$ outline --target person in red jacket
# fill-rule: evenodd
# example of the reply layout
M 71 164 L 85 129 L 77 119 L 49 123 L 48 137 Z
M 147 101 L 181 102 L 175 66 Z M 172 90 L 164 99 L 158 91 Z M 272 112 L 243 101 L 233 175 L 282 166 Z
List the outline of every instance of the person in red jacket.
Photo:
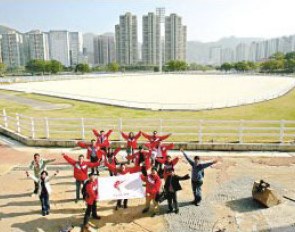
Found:
M 134 173 L 139 172 L 143 169 L 142 168 L 141 166 L 127 167 L 126 166 L 124 163 L 121 163 L 119 167 L 115 167 L 117 166 L 113 163 L 113 164 L 108 163 L 108 161 L 106 158 L 105 165 L 109 170 L 111 172 L 115 175 L 124 175 L 128 173 Z M 123 202 L 123 208 L 127 208 L 128 200 L 129 199 L 120 199 L 118 200 L 116 205 L 115 210 L 118 210 L 118 208 L 122 208 L 122 200 Z
M 154 131 L 152 135 L 150 135 L 144 132 L 141 132 L 142 135 L 147 139 L 148 139 L 148 140 L 151 145 L 151 146 L 156 147 L 160 144 L 159 143 L 165 140 L 171 136 L 172 135 L 171 133 L 166 135 L 160 136 L 157 135 L 157 131 Z
M 173 143 L 167 144 L 165 144 L 159 143 L 157 147 L 153 147 L 152 144 L 146 144 L 147 147 L 152 150 L 152 159 L 154 163 L 154 165 L 157 169 L 158 174 L 162 177 L 163 176 L 163 172 L 162 163 L 164 162 L 159 162 L 159 160 L 164 159 L 166 160 L 168 150 L 169 150 L 173 149 L 174 145 Z
M 108 148 L 107 153 L 105 155 L 105 161 L 106 159 L 108 163 L 113 165 L 117 165 L 118 164 L 118 160 L 117 160 L 116 156 L 119 152 L 121 149 L 119 146 L 114 152 L 114 149 L 110 148 Z M 114 174 L 113 172 L 109 170 L 110 177 L 111 176 L 115 175 Z
M 137 147 L 137 141 L 140 137 L 141 135 L 141 131 L 139 131 L 135 136 L 133 132 L 130 132 L 127 136 L 127 134 L 121 131 L 121 134 L 122 136 L 127 142 L 126 150 L 127 154 L 127 159 L 130 155 L 134 154 L 134 151 Z
M 150 202 L 153 201 L 154 208 L 153 209 L 152 217 L 156 215 L 158 213 L 159 209 L 159 204 L 156 200 L 156 198 L 159 193 L 161 185 L 161 180 L 159 176 L 157 174 L 157 169 L 154 167 L 153 167 L 150 174 L 148 175 L 141 175 L 141 177 L 142 181 L 146 182 L 146 203 L 145 207 L 142 212 L 142 213 L 146 213 L 149 211 L 150 207 Z
M 79 154 L 78 161 L 73 160 L 73 159 L 66 155 L 67 154 L 62 153 L 63 158 L 70 164 L 74 167 L 74 177 L 76 180 L 76 198 L 75 202 L 77 203 L 80 199 L 80 193 L 81 185 L 84 185 L 85 181 L 87 180 L 88 176 L 87 174 L 88 168 L 91 168 L 99 166 L 100 164 L 99 162 L 93 163 L 84 161 L 84 156 Z
M 102 130 L 98 133 L 99 132 L 95 129 L 94 129 L 92 130 L 94 134 L 97 138 L 97 143 L 96 141 L 97 146 L 98 146 L 102 149 L 106 151 L 109 146 L 110 146 L 109 137 L 113 131 L 111 130 L 109 130 L 106 134 L 104 130 Z
M 96 141 L 93 139 L 92 139 L 90 144 L 88 144 L 84 142 L 81 141 L 77 142 L 77 145 L 82 148 L 86 148 L 87 150 L 87 159 L 90 159 L 91 164 L 92 163 L 101 162 L 103 156 L 105 152 L 106 151 L 101 150 L 99 146 L 96 145 Z M 97 167 L 93 168 L 91 168 L 91 173 L 93 174 L 96 172 L 97 175 L 99 175 L 99 172 Z
M 166 180 L 167 176 L 172 172 L 174 172 L 174 166 L 178 163 L 179 159 L 179 157 L 177 157 L 172 160 L 171 156 L 169 155 L 168 154 L 166 158 L 157 158 L 157 162 L 162 163 L 160 164 L 164 164 L 163 175 L 164 180 Z
M 145 151 L 142 146 L 139 146 L 139 151 L 127 157 L 128 160 L 134 160 L 135 167 L 136 166 L 140 166 L 146 163 L 146 159 L 150 159 L 151 155 L 151 151 Z
M 92 218 L 95 219 L 99 220 L 100 218 L 101 217 L 97 215 L 97 208 L 96 204 L 98 195 L 98 184 L 97 179 L 94 175 L 90 173 L 89 176 L 89 180 L 87 181 L 85 191 L 86 189 L 85 199 L 87 206 L 87 208 L 85 212 L 83 223 L 83 228 L 81 229 L 86 228 L 87 230 L 89 226 L 88 224 L 90 217 L 91 213 L 92 214 Z

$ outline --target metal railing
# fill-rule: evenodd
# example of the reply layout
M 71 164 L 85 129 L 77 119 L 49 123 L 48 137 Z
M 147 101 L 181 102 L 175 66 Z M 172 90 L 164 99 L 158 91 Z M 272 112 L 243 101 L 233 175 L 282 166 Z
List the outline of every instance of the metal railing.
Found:
M 295 121 L 285 120 L 216 120 L 190 119 L 159 119 L 149 118 L 141 119 L 131 118 L 127 119 L 119 118 L 69 118 L 29 117 L 21 114 L 9 115 L 5 109 L 0 114 L 0 127 L 8 129 L 13 131 L 28 138 L 35 139 L 77 140 L 89 140 L 94 137 L 91 130 L 95 128 L 99 130 L 103 129 L 106 130 L 112 129 L 114 131 L 109 139 L 114 140 L 122 140 L 120 131 L 128 132 L 132 131 L 136 132 L 140 130 L 147 132 L 156 130 L 161 134 L 171 133 L 174 135 L 167 141 L 190 142 L 196 142 L 200 143 L 213 142 L 228 142 L 251 143 L 273 143 L 277 142 L 282 143 L 294 142 L 295 134 Z

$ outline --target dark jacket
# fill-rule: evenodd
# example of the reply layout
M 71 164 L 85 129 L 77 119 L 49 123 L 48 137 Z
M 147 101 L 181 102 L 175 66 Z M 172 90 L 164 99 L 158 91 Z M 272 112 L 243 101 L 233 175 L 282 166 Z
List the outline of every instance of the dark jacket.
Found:
M 175 192 L 181 190 L 182 190 L 182 188 L 179 182 L 179 181 L 184 180 L 186 180 L 190 178 L 190 177 L 187 173 L 187 175 L 180 177 L 182 176 L 174 175 L 169 175 L 166 179 L 164 186 L 164 190 L 167 192 L 169 192 L 169 187 L 171 182 L 172 187 L 174 191 Z

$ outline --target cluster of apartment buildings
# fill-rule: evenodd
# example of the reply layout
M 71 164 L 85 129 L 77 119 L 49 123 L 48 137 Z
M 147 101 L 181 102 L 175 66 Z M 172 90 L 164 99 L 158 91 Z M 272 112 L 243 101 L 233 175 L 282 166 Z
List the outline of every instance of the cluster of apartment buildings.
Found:
M 42 32 L 37 30 L 26 33 L 21 33 L 14 31 L 6 33 L 0 35 L 0 61 L 12 68 L 15 67 L 25 66 L 29 60 L 35 59 L 60 61 L 65 67 L 74 66 L 79 63 L 88 63 L 93 66 L 98 65 L 106 65 L 113 62 L 117 62 L 121 65 L 135 65 L 139 64 L 152 66 L 159 65 L 159 58 L 164 63 L 171 60 L 186 60 L 187 29 L 182 23 L 182 18 L 176 14 L 172 14 L 164 17 L 152 12 L 142 17 L 142 45 L 138 41 L 138 25 L 137 16 L 129 13 L 119 16 L 119 22 L 115 27 L 115 33 L 108 33 L 101 35 L 92 36 L 88 41 L 84 43 L 84 36 L 79 32 L 71 32 L 64 30 L 52 30 L 48 32 Z M 162 33 L 161 25 L 166 30 Z
M 13 68 L 23 66 L 25 66 L 29 60 L 37 59 L 46 60 L 56 60 L 60 61 L 63 65 L 68 66 L 72 66 L 82 62 L 84 58 L 83 54 L 82 39 L 82 34 L 78 32 L 58 31 L 41 32 L 41 31 L 36 30 L 25 33 L 21 33 L 14 31 L 7 33 L 1 34 L 1 54 L 2 62 L 9 67 Z
M 210 48 L 210 54 L 209 63 L 213 65 L 218 65 L 222 64 L 226 62 L 233 63 L 231 62 L 248 61 L 257 62 L 266 60 L 275 53 L 279 52 L 286 53 L 295 51 L 295 35 L 290 35 L 292 36 L 287 36 L 260 41 L 253 41 L 249 43 L 242 43 L 238 44 L 235 48 L 224 48 L 216 46 Z

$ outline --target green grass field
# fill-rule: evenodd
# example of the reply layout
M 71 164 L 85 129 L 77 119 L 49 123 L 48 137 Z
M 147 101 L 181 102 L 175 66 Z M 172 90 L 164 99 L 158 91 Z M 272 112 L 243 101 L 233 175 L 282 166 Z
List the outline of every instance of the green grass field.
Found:
M 285 120 L 295 120 L 295 90 L 291 90 L 288 94 L 277 99 L 250 105 L 221 109 L 209 110 L 192 112 L 188 111 L 155 111 L 130 109 L 84 102 L 56 98 L 32 94 L 10 92 L 8 91 L 0 91 L 0 93 L 15 94 L 24 98 L 33 99 L 58 104 L 68 104 L 72 106 L 68 108 L 56 110 L 38 110 L 26 105 L 11 101 L 0 99 L 0 109 L 6 109 L 7 114 L 13 116 L 17 113 L 36 118 L 40 117 L 57 118 L 106 118 L 113 121 L 106 125 L 106 129 L 118 126 L 115 120 L 119 118 L 128 119 L 154 119 L 152 120 L 162 119 L 166 120 L 173 119 L 186 119 L 197 120 L 201 119 L 222 120 Z M 233 141 L 237 141 L 237 136 L 228 136 L 217 138 L 206 136 L 205 140 L 224 141 L 224 140 Z M 198 133 L 197 123 L 195 121 L 191 128 L 189 124 L 186 124 L 186 131 L 182 128 L 179 132 L 187 132 Z M 249 136 L 248 141 L 257 141 L 255 140 L 277 142 L 278 138 L 261 137 L 260 139 Z M 188 138 L 187 136 L 175 137 L 173 140 L 183 141 L 181 140 L 197 141 L 197 135 L 195 134 Z M 177 123 L 166 123 L 166 127 L 162 131 L 169 131 L 173 128 L 175 132 L 178 130 Z M 75 132 L 71 133 L 71 128 L 67 134 L 71 135 L 71 138 L 80 138 L 80 134 Z M 103 122 L 96 121 L 92 123 L 98 128 L 103 127 Z M 145 128 L 141 125 L 143 130 L 150 131 L 155 129 L 161 131 L 156 125 L 154 128 Z M 91 137 L 90 125 L 86 133 L 87 139 Z M 264 133 L 277 133 L 277 129 L 265 131 Z M 64 134 L 50 136 L 56 138 L 64 138 Z M 40 134 L 36 136 L 42 138 L 44 135 L 42 128 Z M 67 124 L 72 125 L 78 124 L 75 122 L 67 121 Z M 289 138 L 285 137 L 287 141 L 293 141 L 293 135 Z M 294 129 L 288 132 L 295 135 L 295 124 Z M 58 127 L 64 124 L 62 122 L 56 122 Z M 134 125 L 130 125 L 130 130 L 135 130 Z M 254 126 L 264 126 L 262 123 Z M 129 130 L 128 125 L 123 130 Z M 209 126 L 206 131 L 210 132 Z M 224 129 L 224 133 L 229 132 Z M 14 128 L 14 121 L 12 125 Z M 43 126 L 40 124 L 40 128 Z M 273 127 L 273 125 L 268 126 Z
M 250 105 L 228 108 L 211 110 L 197 111 L 194 112 L 190 111 L 155 111 L 130 109 L 112 106 L 107 106 L 98 104 L 62 99 L 38 95 L 22 93 L 17 93 L 18 96 L 47 102 L 65 104 L 69 104 L 73 107 L 57 110 L 37 110 L 25 105 L 10 101 L 0 99 L 0 109 L 6 108 L 7 113 L 11 114 L 20 113 L 28 116 L 39 117 L 74 117 L 97 118 L 105 117 L 112 118 L 152 118 L 175 119 L 234 119 L 257 120 L 279 120 L 283 119 L 288 120 L 295 120 L 295 89 L 286 94 L 286 95 L 276 99 L 265 102 L 257 103 Z M 14 94 L 12 92 L 4 91 L 0 91 L 0 93 Z

